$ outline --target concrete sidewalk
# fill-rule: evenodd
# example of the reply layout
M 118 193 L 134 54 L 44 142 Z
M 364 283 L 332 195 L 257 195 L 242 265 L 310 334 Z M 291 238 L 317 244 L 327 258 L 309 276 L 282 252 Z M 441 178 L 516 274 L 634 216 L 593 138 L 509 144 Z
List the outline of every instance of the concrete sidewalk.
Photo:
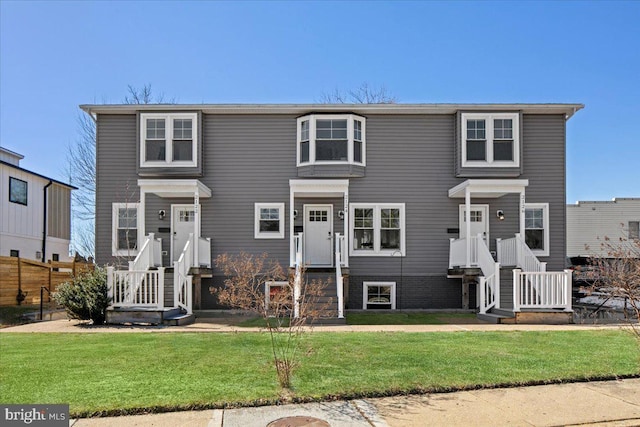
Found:
M 387 398 L 248 408 L 183 412 L 121 417 L 71 420 L 70 426 L 84 427 L 119 426 L 125 427 L 142 426 L 171 427 L 186 426 L 227 427 L 265 427 L 271 422 L 286 417 L 301 415 L 327 421 L 331 427 L 376 427 L 469 426 L 479 427 L 490 426 L 569 426 L 573 425 L 622 426 L 640 426 L 640 378 L 623 380 L 523 387 L 393 397 Z

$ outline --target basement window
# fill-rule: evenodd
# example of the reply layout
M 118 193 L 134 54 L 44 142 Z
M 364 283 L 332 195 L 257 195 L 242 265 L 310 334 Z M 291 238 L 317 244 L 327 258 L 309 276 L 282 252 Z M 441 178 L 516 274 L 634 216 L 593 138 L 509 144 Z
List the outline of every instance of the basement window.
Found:
M 363 310 L 380 309 L 385 309 L 396 310 L 396 282 L 363 282 Z

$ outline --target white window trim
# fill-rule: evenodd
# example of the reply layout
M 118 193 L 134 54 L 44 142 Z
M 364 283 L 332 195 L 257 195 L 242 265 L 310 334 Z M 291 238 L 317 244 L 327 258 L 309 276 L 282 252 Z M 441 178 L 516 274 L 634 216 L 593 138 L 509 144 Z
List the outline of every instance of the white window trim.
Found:
M 198 132 L 199 126 L 197 113 L 140 113 L 140 133 L 139 137 L 140 145 L 140 167 L 197 167 L 197 162 Z M 146 161 L 146 146 L 145 142 L 146 138 L 147 123 L 147 119 L 165 119 L 165 134 L 166 138 L 165 157 L 165 161 Z M 173 119 L 192 119 L 192 161 L 173 161 Z
M 289 284 L 287 281 L 268 281 L 264 283 L 265 301 L 265 307 L 269 308 L 270 302 L 270 288 L 273 286 L 282 287 L 286 290 Z
M 550 236 L 549 230 L 550 226 L 549 221 L 549 203 L 525 203 L 525 209 L 543 209 L 544 233 L 544 250 L 535 249 L 531 249 L 533 254 L 539 256 L 549 256 L 549 245 L 550 247 L 549 234 Z M 526 234 L 526 224 L 522 226 Z M 526 238 L 523 234 L 522 238 L 526 240 Z
M 312 114 L 297 118 L 296 145 L 296 162 L 297 166 L 302 166 L 318 164 L 321 165 L 337 165 L 350 164 L 362 166 L 366 166 L 366 118 L 355 114 Z M 348 161 L 316 161 L 316 119 L 325 120 L 347 120 Z M 300 162 L 301 128 L 301 123 L 305 121 L 309 121 L 309 162 Z M 361 132 L 362 154 L 362 162 L 354 162 L 354 120 L 360 121 L 362 125 Z
M 363 282 L 363 304 L 362 309 L 367 311 L 368 297 L 368 286 L 391 286 L 391 310 L 396 310 L 396 282 Z
M 460 138 L 462 167 L 519 167 L 520 163 L 520 132 L 519 113 L 461 113 L 461 133 Z M 509 119 L 513 120 L 513 127 L 514 161 L 493 161 L 494 134 L 494 119 Z M 472 160 L 467 160 L 467 120 L 485 120 L 486 144 L 486 161 Z
M 285 203 L 255 203 L 254 208 L 254 239 L 284 239 L 285 219 Z M 279 232 L 260 232 L 260 210 L 264 208 L 277 208 L 279 211 Z
M 350 256 L 406 256 L 406 230 L 405 207 L 405 203 L 349 203 L 349 250 Z M 374 246 L 373 250 L 358 250 L 354 249 L 353 240 L 354 240 L 355 208 L 372 208 L 374 211 L 373 221 L 374 227 Z M 401 245 L 400 249 L 380 249 L 380 210 L 385 208 L 390 209 L 400 209 L 400 233 Z
M 138 249 L 117 249 L 118 231 L 118 210 L 121 208 L 136 208 L 137 212 L 137 241 L 138 245 L 142 244 L 141 225 L 141 204 L 136 202 L 137 203 L 112 203 L 112 256 L 136 256 L 138 253 Z

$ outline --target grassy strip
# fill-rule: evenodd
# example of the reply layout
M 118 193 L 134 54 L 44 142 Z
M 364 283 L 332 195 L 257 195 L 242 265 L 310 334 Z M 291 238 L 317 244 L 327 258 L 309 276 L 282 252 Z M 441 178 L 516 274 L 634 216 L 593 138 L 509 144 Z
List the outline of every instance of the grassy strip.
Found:
M 266 334 L 141 333 L 95 334 L 23 334 L 3 333 L 0 339 L 0 401 L 7 403 L 70 403 L 73 416 L 82 416 L 221 407 L 232 405 L 259 405 L 277 402 L 280 396 L 271 361 L 269 339 Z M 543 383 L 639 375 L 640 371 L 638 346 L 631 334 L 620 331 L 605 331 L 442 333 L 351 333 L 347 334 L 313 333 L 304 335 L 302 364 L 294 379 L 293 399 L 297 401 L 384 395 L 535 383 Z

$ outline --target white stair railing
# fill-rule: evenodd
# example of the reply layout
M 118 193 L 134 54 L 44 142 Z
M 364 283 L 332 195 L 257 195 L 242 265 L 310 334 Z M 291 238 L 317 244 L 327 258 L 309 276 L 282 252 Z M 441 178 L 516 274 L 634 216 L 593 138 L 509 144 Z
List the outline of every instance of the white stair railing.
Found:
M 500 264 L 495 262 L 481 234 L 479 234 L 476 239 L 477 259 L 478 265 L 482 271 L 483 275 L 479 277 L 479 282 L 480 304 L 479 311 L 483 314 L 495 306 L 500 307 Z
M 338 318 L 344 318 L 344 291 L 343 287 L 344 281 L 342 274 L 341 267 L 343 263 L 342 254 L 343 249 L 345 242 L 345 236 L 341 236 L 340 233 L 336 233 L 335 257 L 336 271 L 336 277 L 338 312 Z
M 295 271 L 293 287 L 294 307 L 294 318 L 300 318 L 300 302 L 302 278 L 302 263 L 303 233 L 298 233 L 294 238 L 295 260 Z
M 198 260 L 197 265 L 194 265 L 194 267 L 201 267 L 203 266 L 207 268 L 211 268 L 211 239 L 207 238 L 199 237 L 198 240 Z
M 541 272 L 546 271 L 546 263 L 540 262 L 534 253 L 530 249 L 521 235 L 518 232 L 513 238 L 507 239 L 496 239 L 497 247 L 498 262 L 504 266 L 515 266 L 527 272 Z
M 189 271 L 192 266 L 193 249 L 194 241 L 193 234 L 191 232 L 178 260 L 174 262 L 174 307 L 179 307 L 184 309 L 188 314 L 192 314 L 192 276 L 189 275 Z

